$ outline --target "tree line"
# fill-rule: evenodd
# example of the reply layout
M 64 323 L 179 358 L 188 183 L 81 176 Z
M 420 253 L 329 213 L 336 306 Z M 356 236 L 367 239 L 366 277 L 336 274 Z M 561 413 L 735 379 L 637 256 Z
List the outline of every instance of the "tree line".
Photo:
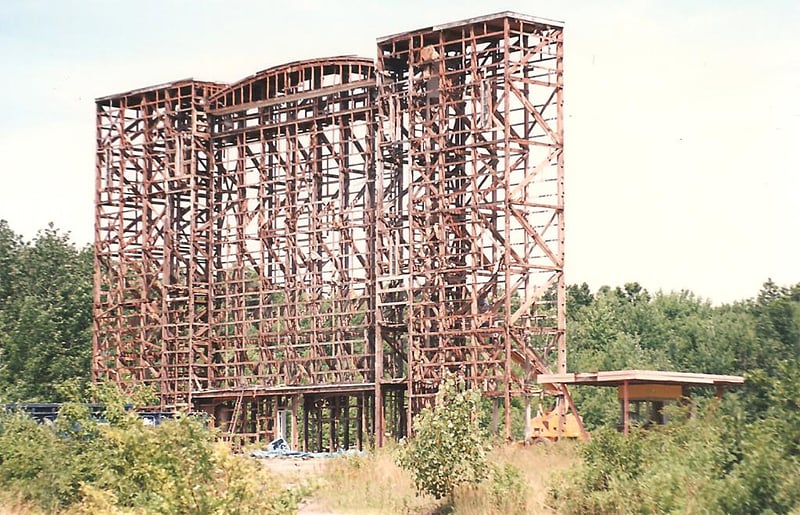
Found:
M 746 384 L 729 395 L 750 418 L 763 417 L 770 405 L 770 397 L 782 380 L 791 380 L 787 373 L 798 368 L 800 351 L 800 283 L 786 288 L 768 280 L 754 298 L 716 306 L 688 291 L 650 294 L 637 283 L 628 283 L 621 287 L 604 287 L 593 293 L 586 284 L 569 286 L 568 291 L 568 345 L 571 371 L 588 371 L 631 369 L 655 369 L 704 373 L 746 375 Z M 588 428 L 613 426 L 619 416 L 615 391 L 592 388 L 579 389 L 573 394 Z
M 569 370 L 586 371 L 643 368 L 725 374 L 747 374 L 749 381 L 738 395 L 751 416 L 765 411 L 769 392 L 786 371 L 797 367 L 800 353 L 800 285 L 780 286 L 769 279 L 755 297 L 728 304 L 714 305 L 689 291 L 650 293 L 636 282 L 592 291 L 586 283 L 569 286 L 567 303 Z M 63 401 L 62 384 L 86 386 L 90 380 L 93 264 L 91 246 L 75 246 L 68 234 L 50 225 L 29 242 L 14 232 L 5 220 L 0 220 L 0 401 Z M 574 393 L 588 428 L 614 425 L 618 416 L 615 402 L 605 402 L 615 393 L 589 388 Z
M 0 220 L 0 401 L 34 401 L 55 402 L 65 400 L 64 386 L 84 390 L 89 381 L 92 346 L 92 290 L 93 262 L 91 246 L 77 247 L 70 239 L 69 234 L 59 230 L 51 224 L 29 242 L 11 229 L 5 220 Z
M 767 514 L 800 513 L 800 285 L 780 286 L 769 279 L 755 297 L 717 307 L 687 291 L 651 294 L 635 283 L 593 292 L 585 285 L 569 287 L 568 312 L 569 345 L 572 369 L 583 371 L 639 368 L 744 375 L 746 383 L 723 396 L 721 402 L 711 397 L 712 392 L 697 392 L 691 405 L 670 408 L 670 423 L 654 430 L 635 429 L 627 439 L 615 429 L 620 413 L 614 389 L 576 388 L 572 394 L 588 428 L 592 429 L 592 441 L 579 448 L 581 461 L 552 488 L 552 499 L 560 514 L 643 513 L 688 513 Z
M 634 430 L 627 439 L 616 431 L 620 410 L 614 389 L 585 387 L 573 389 L 573 397 L 586 425 L 594 434 L 591 442 L 579 447 L 580 463 L 552 485 L 551 502 L 561 513 L 654 513 L 677 512 L 729 513 L 793 513 L 800 509 L 800 284 L 785 286 L 768 280 L 754 297 L 718 306 L 687 291 L 650 293 L 636 282 L 592 291 L 587 284 L 568 286 L 568 330 L 569 370 L 593 371 L 637 368 L 745 375 L 746 383 L 717 401 L 710 392 L 701 392 L 692 406 L 673 408 L 668 426 L 650 431 Z M 25 401 L 59 402 L 79 397 L 90 385 L 92 309 L 92 248 L 76 246 L 67 234 L 50 225 L 29 242 L 0 221 L 0 402 Z M 0 482 L 49 477 L 40 470 L 28 471 L 8 466 L 12 454 L 0 456 L 0 472 L 12 474 Z M 11 438 L 3 448 L 15 450 L 18 434 L 8 429 L 19 426 L 21 431 L 34 431 L 26 421 L 8 419 L 0 425 L 0 434 Z M 74 495 L 73 477 L 66 491 Z M 692 417 L 680 410 L 692 410 Z

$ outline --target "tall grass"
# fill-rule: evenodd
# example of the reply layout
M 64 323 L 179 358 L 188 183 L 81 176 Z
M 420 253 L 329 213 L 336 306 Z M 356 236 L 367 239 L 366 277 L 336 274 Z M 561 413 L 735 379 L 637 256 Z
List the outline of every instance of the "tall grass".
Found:
M 30 502 L 24 501 L 20 495 L 13 492 L 3 491 L 0 494 L 0 515 L 41 515 L 43 514 L 42 510 L 38 509 Z
M 417 492 L 409 474 L 396 465 L 396 447 L 390 446 L 369 455 L 344 457 L 331 460 L 322 474 L 320 485 L 312 502 L 321 509 L 326 509 L 345 515 L 374 514 L 378 515 L 409 514 L 418 515 L 448 512 L 454 515 L 513 515 L 518 514 L 551 515 L 555 513 L 547 504 L 549 483 L 554 473 L 566 469 L 576 463 L 574 445 L 567 443 L 531 446 L 503 445 L 494 447 L 490 457 L 492 472 L 486 480 L 476 486 L 463 486 L 456 489 L 451 507 L 431 497 Z
M 492 472 L 487 480 L 473 488 L 460 488 L 455 493 L 453 511 L 454 515 L 549 515 L 557 513 L 549 506 L 549 486 L 554 475 L 572 466 L 576 461 L 575 445 L 570 442 L 563 442 L 556 444 L 546 444 L 527 446 L 513 444 L 495 446 L 490 456 Z
M 410 476 L 407 472 L 399 468 L 395 462 L 397 447 L 387 446 L 368 455 L 337 458 L 330 461 L 322 475 L 320 486 L 315 495 L 313 502 L 321 507 L 343 514 L 369 514 L 382 515 L 411 513 L 416 514 L 433 513 L 438 508 L 438 502 L 431 496 L 418 494 Z

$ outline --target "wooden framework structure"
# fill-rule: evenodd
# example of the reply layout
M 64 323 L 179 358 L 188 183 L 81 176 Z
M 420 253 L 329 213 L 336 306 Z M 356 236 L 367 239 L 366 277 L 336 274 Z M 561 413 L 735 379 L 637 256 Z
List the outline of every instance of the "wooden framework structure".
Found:
M 378 261 L 379 331 L 388 342 L 401 341 L 410 362 L 408 385 L 410 414 L 430 401 L 445 370 L 458 371 L 490 395 L 505 397 L 506 428 L 510 425 L 510 395 L 525 392 L 533 375 L 547 370 L 547 362 L 566 372 L 565 324 L 563 166 L 563 31 L 560 25 L 525 16 L 504 14 L 424 29 L 379 39 L 377 67 L 379 120 L 378 143 Z
M 432 399 L 445 372 L 456 372 L 505 405 L 505 428 L 510 431 L 510 396 L 539 394 L 534 377 L 551 369 L 566 373 L 564 255 L 563 114 L 563 31 L 560 23 L 512 13 L 501 13 L 378 39 L 378 61 L 355 57 L 316 59 L 273 67 L 230 85 L 189 80 L 97 99 L 97 161 L 94 376 L 128 386 L 140 383 L 156 385 L 163 410 L 184 407 L 207 410 L 228 433 L 254 441 L 285 434 L 295 448 L 361 447 L 369 434 L 379 446 L 387 433 L 399 436 L 410 432 L 412 416 Z M 550 385 L 545 393 L 556 394 L 562 415 L 572 402 L 562 385 Z
M 197 367 L 208 353 L 210 344 L 211 176 L 207 156 L 210 138 L 206 100 L 223 86 L 190 79 L 97 99 L 97 118 L 94 327 L 93 374 L 121 384 L 140 383 L 156 385 L 163 407 L 189 406 L 191 390 L 209 386 L 205 371 Z

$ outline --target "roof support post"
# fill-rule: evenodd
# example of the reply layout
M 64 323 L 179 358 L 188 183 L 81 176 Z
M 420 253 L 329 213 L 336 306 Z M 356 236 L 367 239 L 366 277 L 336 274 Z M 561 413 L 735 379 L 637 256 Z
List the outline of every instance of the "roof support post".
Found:
M 623 427 L 623 433 L 628 436 L 629 432 L 629 428 L 630 424 L 629 417 L 629 383 L 627 380 L 623 382 L 622 386 L 623 394 L 622 405 Z

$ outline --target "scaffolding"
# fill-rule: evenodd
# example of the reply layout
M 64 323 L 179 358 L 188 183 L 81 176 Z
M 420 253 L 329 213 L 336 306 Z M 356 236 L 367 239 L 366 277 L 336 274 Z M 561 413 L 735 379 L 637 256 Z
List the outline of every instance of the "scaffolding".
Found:
M 211 195 L 211 174 L 206 157 L 210 135 L 205 104 L 210 94 L 221 89 L 222 85 L 191 80 L 177 82 L 98 99 L 96 103 L 97 129 L 94 268 L 95 272 L 93 349 L 93 378 L 110 380 L 119 384 L 146 384 L 155 386 L 163 408 L 189 407 L 192 389 L 205 387 L 208 382 L 196 366 L 208 352 L 210 331 Z
M 564 257 L 563 109 L 563 29 L 560 23 L 512 13 L 501 13 L 378 39 L 376 60 L 348 56 L 308 60 L 269 68 L 236 83 L 224 85 L 189 80 L 97 99 L 97 162 L 94 377 L 128 387 L 142 383 L 156 386 L 162 409 L 188 408 L 207 411 L 230 437 L 242 442 L 287 437 L 294 448 L 332 449 L 383 443 L 384 435 L 408 435 L 414 415 L 431 402 L 445 373 L 455 372 L 504 405 L 506 434 L 510 431 L 511 397 L 537 395 L 536 374 L 566 371 Z M 551 384 L 544 393 L 555 394 L 563 416 L 572 402 L 563 386 Z

